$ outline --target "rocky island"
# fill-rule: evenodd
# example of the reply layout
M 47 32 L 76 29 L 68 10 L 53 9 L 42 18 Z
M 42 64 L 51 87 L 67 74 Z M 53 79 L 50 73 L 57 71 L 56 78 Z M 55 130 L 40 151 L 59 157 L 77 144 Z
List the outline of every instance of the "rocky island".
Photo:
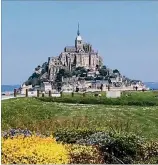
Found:
M 100 55 L 99 52 L 94 50 L 91 44 L 84 42 L 81 37 L 79 27 L 79 23 L 78 26 L 77 35 L 75 39 L 75 46 L 66 46 L 63 51 L 58 56 L 54 57 L 48 57 L 48 61 L 43 63 L 43 64 L 36 67 L 34 73 L 29 77 L 27 81 L 23 83 L 22 88 L 32 88 L 36 89 L 38 88 L 43 91 L 51 90 L 66 91 L 91 91 L 100 89 L 105 91 L 110 88 L 115 90 L 119 89 L 126 90 L 133 90 L 137 89 L 141 90 L 145 88 L 144 84 L 139 80 L 132 80 L 121 74 L 118 69 L 111 69 L 103 65 L 103 60 Z

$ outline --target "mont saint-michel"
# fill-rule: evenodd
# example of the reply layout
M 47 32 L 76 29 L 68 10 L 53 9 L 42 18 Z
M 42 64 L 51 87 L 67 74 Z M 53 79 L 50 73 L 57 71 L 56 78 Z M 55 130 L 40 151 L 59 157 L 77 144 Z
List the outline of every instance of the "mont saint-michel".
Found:
M 77 35 L 74 41 L 74 46 L 66 46 L 60 54 L 54 57 L 48 57 L 48 61 L 36 67 L 34 72 L 22 86 L 23 89 L 30 88 L 37 88 L 41 90 L 48 91 L 46 90 L 75 91 L 78 89 L 78 91 L 91 91 L 95 90 L 100 89 L 104 91 L 109 90 L 109 88 L 117 90 L 117 89 L 128 90 L 141 89 L 145 88 L 142 82 L 138 80 L 132 80 L 121 74 L 118 69 L 111 69 L 107 67 L 107 66 L 103 64 L 103 60 L 101 56 L 98 51 L 94 50 L 92 45 L 83 41 L 80 31 L 79 25 L 78 23 Z
M 49 70 L 48 68 L 49 74 L 49 80 L 55 80 L 56 76 L 55 76 L 59 71 L 61 69 L 65 69 L 71 72 L 72 71 L 76 68 L 81 67 L 86 68 L 84 69 L 95 71 L 97 70 L 97 66 L 101 67 L 102 65 L 102 61 L 101 57 L 98 52 L 94 51 L 92 45 L 88 43 L 84 43 L 80 34 L 79 28 L 79 24 L 78 26 L 77 37 L 76 37 L 74 46 L 66 46 L 59 56 L 55 57 L 50 57 L 48 60 Z

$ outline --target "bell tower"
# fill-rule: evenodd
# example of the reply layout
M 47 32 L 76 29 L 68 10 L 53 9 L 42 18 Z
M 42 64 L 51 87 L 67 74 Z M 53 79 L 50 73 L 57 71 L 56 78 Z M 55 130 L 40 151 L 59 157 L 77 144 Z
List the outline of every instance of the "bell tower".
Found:
M 83 44 L 82 37 L 80 36 L 79 23 L 78 24 L 77 37 L 76 36 L 75 42 L 75 46 L 77 51 L 83 50 Z

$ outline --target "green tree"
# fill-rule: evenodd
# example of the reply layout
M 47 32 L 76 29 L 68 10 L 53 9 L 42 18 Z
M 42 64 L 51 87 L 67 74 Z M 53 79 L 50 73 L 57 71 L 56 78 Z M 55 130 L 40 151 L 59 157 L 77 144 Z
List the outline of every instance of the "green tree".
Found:
M 105 69 L 106 71 L 107 68 L 104 64 L 101 69 Z
M 79 71 L 82 73 L 86 72 L 85 73 L 88 71 L 83 67 L 78 67 L 74 70 Z
M 64 76 L 65 70 L 66 69 L 60 69 L 58 73 L 59 74 L 63 76 Z
M 40 80 L 37 78 L 33 78 L 32 81 L 32 86 L 39 85 L 40 85 Z
M 84 67 L 78 67 L 74 70 L 78 71 L 84 69 Z
M 72 73 L 71 72 L 66 70 L 64 73 L 64 77 L 67 78 L 68 77 L 72 77 Z
M 46 73 L 45 69 L 42 69 L 41 74 L 42 76 L 45 72 Z
M 72 76 L 78 76 L 78 71 L 74 70 L 72 72 Z
M 34 73 L 32 75 L 32 79 L 35 78 L 39 78 L 40 76 L 40 74 Z
M 31 80 L 27 80 L 25 83 L 26 86 L 31 85 L 32 85 L 32 81 Z
M 58 73 L 57 74 L 56 78 L 56 82 L 61 82 L 62 81 L 62 77 L 66 78 L 71 77 L 72 77 L 72 73 L 69 71 L 64 69 L 60 69 Z
M 58 82 L 62 82 L 62 75 L 58 73 L 56 77 L 56 80 L 54 81 Z
M 118 73 L 119 74 L 120 73 L 116 68 L 115 70 L 114 68 L 113 73 Z
M 108 71 L 105 69 L 101 68 L 99 71 L 100 75 L 105 77 L 106 75 L 107 77 Z
M 75 70 L 75 71 L 77 74 L 76 73 L 77 76 L 80 75 L 80 77 L 86 77 L 87 76 L 87 72 L 89 72 L 83 67 L 77 67 Z
M 28 80 L 32 80 L 32 76 L 31 75 L 28 79 Z

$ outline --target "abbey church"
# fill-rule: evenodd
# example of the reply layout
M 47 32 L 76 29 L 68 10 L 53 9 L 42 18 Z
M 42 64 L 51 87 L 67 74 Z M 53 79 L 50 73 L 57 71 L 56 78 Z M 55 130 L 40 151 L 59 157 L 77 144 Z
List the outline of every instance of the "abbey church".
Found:
M 75 46 L 66 46 L 59 56 L 55 57 L 49 57 L 48 60 L 49 76 L 49 80 L 53 80 L 55 79 L 55 75 L 58 73 L 59 69 L 63 69 L 61 68 L 67 69 L 70 71 L 74 68 L 79 67 L 83 67 L 92 71 L 96 71 L 96 69 L 102 65 L 102 59 L 97 52 L 94 51 L 91 44 L 85 43 L 84 43 L 80 34 L 79 25 L 78 23 L 78 26 L 77 35 L 75 41 Z

